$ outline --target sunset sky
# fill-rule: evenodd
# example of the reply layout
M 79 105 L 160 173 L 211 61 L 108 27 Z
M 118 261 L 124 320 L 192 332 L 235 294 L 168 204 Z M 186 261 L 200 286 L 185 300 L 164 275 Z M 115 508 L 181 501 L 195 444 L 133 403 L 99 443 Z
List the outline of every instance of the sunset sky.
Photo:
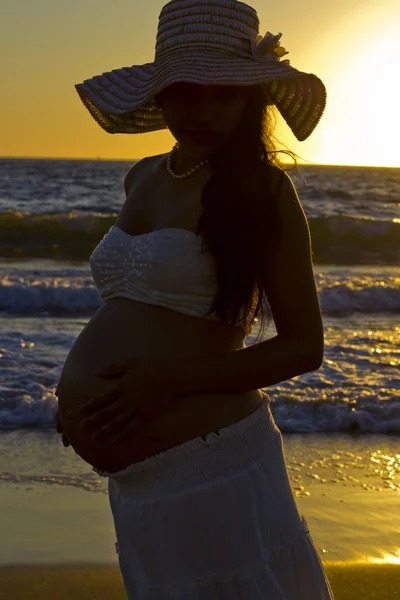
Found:
M 0 47 L 2 59 L 0 69 L 2 88 L 0 96 L 1 133 L 0 140 L 0 156 L 131 159 L 168 151 L 174 140 L 168 131 L 136 135 L 108 134 L 94 121 L 79 99 L 74 84 L 112 69 L 153 61 L 158 17 L 165 0 L 18 0 L 12 1 L 0 0 Z M 400 166 L 400 4 L 399 0 L 332 0 L 325 2 L 314 0 L 275 2 L 252 0 L 251 4 L 258 12 L 261 24 L 260 34 L 282 32 L 281 44 L 290 52 L 286 57 L 296 69 L 317 74 L 327 86 L 328 99 L 325 114 L 309 140 L 298 143 L 284 122 L 279 123 L 277 137 L 303 159 L 314 163 L 389 166 Z

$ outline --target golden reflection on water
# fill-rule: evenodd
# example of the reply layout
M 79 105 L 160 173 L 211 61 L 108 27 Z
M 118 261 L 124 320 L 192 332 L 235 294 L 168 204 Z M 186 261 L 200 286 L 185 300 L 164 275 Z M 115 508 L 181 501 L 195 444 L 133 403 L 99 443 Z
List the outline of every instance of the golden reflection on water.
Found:
M 323 484 L 352 487 L 379 492 L 389 489 L 400 494 L 400 454 L 396 452 L 399 448 L 398 439 L 394 438 L 385 440 L 385 446 L 382 450 L 382 436 L 370 437 L 347 437 L 340 440 L 340 448 L 332 450 L 332 441 L 317 439 L 307 436 L 308 445 L 301 444 L 302 434 L 285 435 L 285 448 L 288 470 L 295 497 L 308 497 L 319 487 L 319 493 L 324 494 Z M 325 450 L 323 440 L 327 445 Z

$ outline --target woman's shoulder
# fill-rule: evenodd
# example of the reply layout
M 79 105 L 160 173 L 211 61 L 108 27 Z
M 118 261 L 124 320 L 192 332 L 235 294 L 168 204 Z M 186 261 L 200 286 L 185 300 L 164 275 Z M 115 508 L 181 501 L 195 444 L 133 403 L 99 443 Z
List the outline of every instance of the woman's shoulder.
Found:
M 278 195 L 278 198 L 282 192 L 282 188 L 292 182 L 284 167 L 279 165 L 268 163 L 266 166 L 266 174 L 268 185 L 269 190 Z
M 132 185 L 134 180 L 135 180 L 139 177 L 147 177 L 154 173 L 154 169 L 158 168 L 166 158 L 167 153 L 161 154 L 143 157 L 143 158 L 136 160 L 132 166 L 126 174 L 124 180 L 125 190 L 128 192 Z
M 129 173 L 134 170 L 138 171 L 139 170 L 147 169 L 152 166 L 157 165 L 163 162 L 167 158 L 168 153 L 163 153 L 155 155 L 146 156 L 136 160 L 128 172 Z
M 284 165 L 280 165 L 272 163 L 268 163 L 268 168 L 270 176 L 274 181 L 275 182 L 279 183 L 280 182 L 285 178 L 290 178 L 288 174 L 288 169 L 286 169 Z

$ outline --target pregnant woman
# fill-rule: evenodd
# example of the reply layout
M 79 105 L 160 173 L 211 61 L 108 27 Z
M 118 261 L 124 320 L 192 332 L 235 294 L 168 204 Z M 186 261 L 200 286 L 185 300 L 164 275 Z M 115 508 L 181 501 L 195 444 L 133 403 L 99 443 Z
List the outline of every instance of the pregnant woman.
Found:
M 177 142 L 171 152 L 138 160 L 125 177 L 126 200 L 116 221 L 90 256 L 92 274 L 104 302 L 78 337 L 67 357 L 57 391 L 59 399 L 58 428 L 64 440 L 101 475 L 108 478 L 110 502 L 115 525 L 119 562 L 129 600 L 332 600 L 333 595 L 304 517 L 299 513 L 289 480 L 280 430 L 274 423 L 268 396 L 260 389 L 319 368 L 323 357 L 323 327 L 313 271 L 309 228 L 295 189 L 277 158 L 272 143 L 272 110 L 275 105 L 299 141 L 307 138 L 315 128 L 325 108 L 326 90 L 319 78 L 291 67 L 279 42 L 281 34 L 260 36 L 257 12 L 248 5 L 234 0 L 172 0 L 161 10 L 154 63 L 113 70 L 76 86 L 81 99 L 96 121 L 109 133 L 142 133 L 168 128 Z M 268 312 L 274 317 L 277 335 L 245 348 L 244 340 L 257 320 L 263 325 Z

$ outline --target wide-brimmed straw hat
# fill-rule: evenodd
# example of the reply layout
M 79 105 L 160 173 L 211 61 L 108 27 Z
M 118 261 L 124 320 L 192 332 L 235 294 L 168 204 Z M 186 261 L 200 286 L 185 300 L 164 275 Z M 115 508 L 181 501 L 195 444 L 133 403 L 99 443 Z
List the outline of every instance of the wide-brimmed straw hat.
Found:
M 259 35 L 259 19 L 256 11 L 246 4 L 235 0 L 171 0 L 162 8 L 159 19 L 154 62 L 115 69 L 93 77 L 75 86 L 82 101 L 93 117 L 104 130 L 110 133 L 142 133 L 165 129 L 167 125 L 164 121 L 162 110 L 156 105 L 155 96 L 162 90 L 175 82 L 188 82 L 207 85 L 262 85 L 265 91 L 267 104 L 275 105 L 297 139 L 302 141 L 309 137 L 321 118 L 326 104 L 326 88 L 317 75 L 301 72 L 290 65 L 290 60 L 280 58 L 288 53 L 280 44 L 281 33 L 274 35 L 267 31 L 266 36 Z

